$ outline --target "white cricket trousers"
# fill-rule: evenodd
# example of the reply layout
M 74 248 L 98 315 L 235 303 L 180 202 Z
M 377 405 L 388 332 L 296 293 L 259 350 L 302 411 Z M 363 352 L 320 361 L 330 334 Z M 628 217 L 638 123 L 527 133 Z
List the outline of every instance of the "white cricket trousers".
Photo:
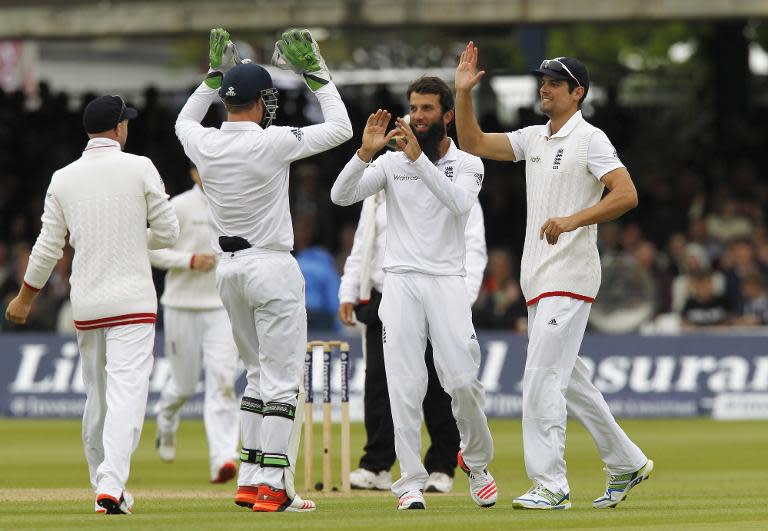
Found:
M 129 478 L 131 456 L 139 442 L 147 404 L 150 374 L 152 369 L 155 332 L 154 324 L 135 324 L 76 332 L 82 363 L 82 374 L 86 396 L 82 432 L 85 454 L 88 464 L 91 484 L 96 494 L 107 494 L 119 499 Z
M 244 449 L 287 457 L 289 441 L 293 420 L 276 414 L 266 416 L 247 409 L 246 399 L 259 400 L 265 408 L 271 403 L 290 405 L 295 408 L 301 379 L 307 339 L 304 278 L 294 257 L 288 252 L 252 248 L 232 253 L 222 253 L 216 272 L 217 287 L 230 319 L 235 342 L 246 369 L 247 382 L 241 414 L 241 438 Z M 238 486 L 266 484 L 274 488 L 284 488 L 284 467 L 262 467 L 257 463 L 243 462 L 239 468 Z
M 647 459 L 641 450 L 632 442 L 614 419 L 602 394 L 592 383 L 587 365 L 578 355 L 592 304 L 569 297 L 546 297 L 528 308 L 529 340 L 523 382 L 523 435 L 525 464 L 529 478 L 553 491 L 570 492 L 566 476 L 566 463 L 564 458 L 567 417 L 569 413 L 583 424 L 592 437 L 608 471 L 614 475 L 633 471 L 643 466 Z
M 238 404 L 235 389 L 235 383 L 238 373 L 238 357 L 228 316 L 224 309 L 198 310 L 186 310 L 164 307 L 165 357 L 169 361 L 170 373 L 155 409 L 159 432 L 176 433 L 179 425 L 181 408 L 195 392 L 200 378 L 201 368 L 205 369 L 203 415 L 209 450 L 210 478 L 215 479 L 221 466 L 236 457 L 239 437 Z
M 438 276 L 413 273 L 386 273 L 379 315 L 384 326 L 383 338 L 384 358 L 394 429 L 396 454 L 400 462 L 401 478 L 392 485 L 392 493 L 398 497 L 411 490 L 423 489 L 428 475 L 421 458 L 421 429 L 423 417 L 423 401 L 427 390 L 428 376 L 424 354 L 428 337 L 433 346 L 435 368 L 441 384 L 452 400 L 452 409 L 461 438 L 460 445 L 464 461 L 471 470 L 480 472 L 487 467 L 493 456 L 493 442 L 484 411 L 485 392 L 478 378 L 480 362 L 480 350 L 472 322 L 470 303 L 463 276 Z

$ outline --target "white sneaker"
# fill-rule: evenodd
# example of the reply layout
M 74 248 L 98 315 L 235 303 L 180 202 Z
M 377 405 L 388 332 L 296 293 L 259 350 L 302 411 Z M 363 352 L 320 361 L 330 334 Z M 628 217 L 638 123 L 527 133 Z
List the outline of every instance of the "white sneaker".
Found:
M 498 492 L 495 480 L 489 472 L 485 469 L 480 473 L 473 473 L 463 461 L 462 453 L 460 450 L 457 457 L 458 465 L 468 476 L 470 484 L 470 494 L 473 500 L 481 507 L 491 507 L 496 503 L 498 496 Z
M 176 455 L 175 434 L 171 432 L 164 432 L 158 431 L 156 438 L 156 447 L 158 455 L 161 461 L 165 463 L 172 463 L 175 459 Z
M 398 510 L 423 510 L 427 507 L 421 490 L 413 490 L 405 493 L 399 499 L 398 506 Z
M 535 484 L 529 491 L 513 500 L 512 504 L 514 509 L 563 510 L 568 509 L 572 506 L 569 500 L 569 494 L 558 491 L 554 492 L 547 489 L 541 484 Z
M 425 491 L 427 492 L 450 493 L 453 485 L 453 478 L 448 475 L 448 474 L 440 472 L 432 472 L 429 476 L 425 484 Z
M 626 498 L 628 492 L 635 486 L 644 480 L 649 479 L 654 466 L 653 460 L 648 460 L 645 465 L 639 469 L 630 473 L 618 475 L 612 475 L 606 471 L 608 475 L 606 490 L 604 494 L 593 501 L 593 507 L 598 508 L 613 508 Z
M 352 489 L 379 490 L 389 490 L 392 485 L 392 479 L 390 471 L 385 470 L 375 473 L 369 470 L 362 468 L 358 468 L 350 473 L 350 483 Z
M 102 514 L 132 514 L 133 498 L 131 494 L 127 491 L 123 491 L 119 500 L 107 494 L 99 494 L 96 499 L 95 506 L 95 512 Z

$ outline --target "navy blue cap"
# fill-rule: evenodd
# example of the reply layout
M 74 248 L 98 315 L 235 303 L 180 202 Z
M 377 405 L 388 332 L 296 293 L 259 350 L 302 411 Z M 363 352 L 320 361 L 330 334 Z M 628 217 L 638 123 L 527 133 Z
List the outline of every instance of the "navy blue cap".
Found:
M 552 78 L 576 82 L 577 86 L 582 86 L 585 90 L 585 95 L 589 88 L 590 81 L 586 66 L 577 59 L 569 57 L 558 57 L 554 59 L 544 60 L 539 68 L 531 72 L 537 76 L 542 76 L 546 75 Z
M 235 66 L 225 73 L 219 92 L 220 97 L 230 103 L 237 104 L 241 104 L 260 99 L 262 95 L 262 91 L 268 89 L 273 88 L 272 78 L 268 71 L 261 66 L 254 63 L 243 63 Z
M 111 95 L 104 95 L 93 100 L 85 107 L 83 115 L 83 124 L 87 133 L 93 134 L 112 130 L 122 121 L 126 119 L 133 119 L 138 116 L 138 112 L 135 108 L 127 107 L 122 97 Z

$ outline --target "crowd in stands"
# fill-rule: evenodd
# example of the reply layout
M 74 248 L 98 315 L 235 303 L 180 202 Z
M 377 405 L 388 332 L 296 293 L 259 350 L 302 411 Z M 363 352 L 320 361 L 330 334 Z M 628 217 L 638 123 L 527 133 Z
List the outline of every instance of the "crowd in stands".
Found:
M 666 316 L 675 317 L 675 330 L 768 325 L 768 230 L 764 216 L 768 205 L 768 183 L 761 182 L 758 165 L 748 159 L 699 171 L 665 163 L 634 145 L 639 141 L 628 133 L 613 135 L 622 125 L 598 110 L 592 121 L 614 138 L 621 157 L 636 182 L 641 205 L 619 223 L 608 223 L 599 228 L 599 248 L 606 267 L 611 267 L 609 257 L 621 257 L 632 275 L 645 279 L 651 288 L 638 295 L 653 308 L 643 324 L 651 324 Z M 52 173 L 78 157 L 87 140 L 81 125 L 82 108 L 94 95 L 86 95 L 74 106 L 67 94 L 54 94 L 42 83 L 34 106 L 23 93 L 0 93 L 0 249 L 0 310 L 18 291 L 32 245 L 39 231 L 45 191 Z M 336 208 L 329 199 L 329 190 L 337 174 L 357 148 L 364 120 L 372 109 L 387 108 L 397 115 L 405 112 L 404 95 L 392 94 L 387 88 L 341 87 L 355 131 L 355 138 L 344 146 L 292 165 L 291 204 L 296 240 L 295 253 L 306 278 L 306 295 L 310 327 L 321 331 L 340 327 L 336 318 L 339 275 L 352 244 L 359 208 Z M 523 165 L 485 161 L 486 176 L 480 198 L 484 210 L 489 259 L 480 295 L 473 309 L 476 328 L 525 332 L 527 312 L 518 277 L 525 221 L 525 189 Z M 190 188 L 188 162 L 174 133 L 173 124 L 185 94 L 162 95 L 150 87 L 138 101 L 139 117 L 131 123 L 126 151 L 150 157 L 163 177 L 170 196 Z M 72 248 L 68 248 L 37 300 L 25 330 L 73 332 L 68 300 Z M 317 111 L 313 99 L 301 90 L 281 92 L 277 125 L 306 125 Z M 522 112 L 516 124 L 499 124 L 491 114 L 480 118 L 485 131 L 504 131 L 546 120 L 533 112 Z M 213 107 L 204 123 L 216 127 L 224 117 L 222 107 Z M 162 289 L 162 272 L 155 272 L 159 293 Z M 0 330 L 15 330 L 14 326 L 2 320 Z M 621 299 L 613 311 L 622 312 Z

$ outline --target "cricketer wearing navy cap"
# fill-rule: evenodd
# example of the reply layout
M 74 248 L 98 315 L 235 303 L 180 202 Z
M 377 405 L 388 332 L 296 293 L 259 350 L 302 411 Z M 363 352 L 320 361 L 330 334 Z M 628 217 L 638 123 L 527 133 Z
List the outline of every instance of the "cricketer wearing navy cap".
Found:
M 553 78 L 567 81 L 569 85 L 569 92 L 571 92 L 577 87 L 581 87 L 585 90 L 579 102 L 580 105 L 586 96 L 589 89 L 589 77 L 587 69 L 584 64 L 577 59 L 568 57 L 556 57 L 558 58 L 544 60 L 538 69 L 530 72 L 538 77 L 549 76 Z
M 93 100 L 86 106 L 83 116 L 83 123 L 85 130 L 88 134 L 95 134 L 113 130 L 123 121 L 136 118 L 138 114 L 137 109 L 127 106 L 121 96 L 113 95 L 104 95 Z
M 514 509 L 568 509 L 571 505 L 564 455 L 567 417 L 581 421 L 595 442 L 609 477 L 603 494 L 592 501 L 595 508 L 613 508 L 625 499 L 629 491 L 650 476 L 654 464 L 617 424 L 600 390 L 592 383 L 587 365 L 579 354 L 591 307 L 599 290 L 602 270 L 597 245 L 598 225 L 621 216 L 638 205 L 637 191 L 630 175 L 605 133 L 585 120 L 579 108 L 589 87 L 589 76 L 583 64 L 574 58 L 562 57 L 546 60 L 532 73 L 539 78 L 540 111 L 550 119 L 546 124 L 534 125 L 506 133 L 484 133 L 474 114 L 471 92 L 485 72 L 478 69 L 478 48 L 469 42 L 456 69 L 456 127 L 461 148 L 477 156 L 494 160 L 525 161 L 527 199 L 526 232 L 520 270 L 520 284 L 528 309 L 528 343 L 523 381 L 522 418 L 524 460 L 533 488 L 513 500 Z
M 219 89 L 219 95 L 223 100 L 228 111 L 251 105 L 255 100 L 260 106 L 259 100 L 263 101 L 264 109 L 261 125 L 265 127 L 269 126 L 274 118 L 278 107 L 278 91 L 274 88 L 271 76 L 267 70 L 259 65 L 250 62 L 236 65 L 226 72 L 222 81 L 222 85 Z

